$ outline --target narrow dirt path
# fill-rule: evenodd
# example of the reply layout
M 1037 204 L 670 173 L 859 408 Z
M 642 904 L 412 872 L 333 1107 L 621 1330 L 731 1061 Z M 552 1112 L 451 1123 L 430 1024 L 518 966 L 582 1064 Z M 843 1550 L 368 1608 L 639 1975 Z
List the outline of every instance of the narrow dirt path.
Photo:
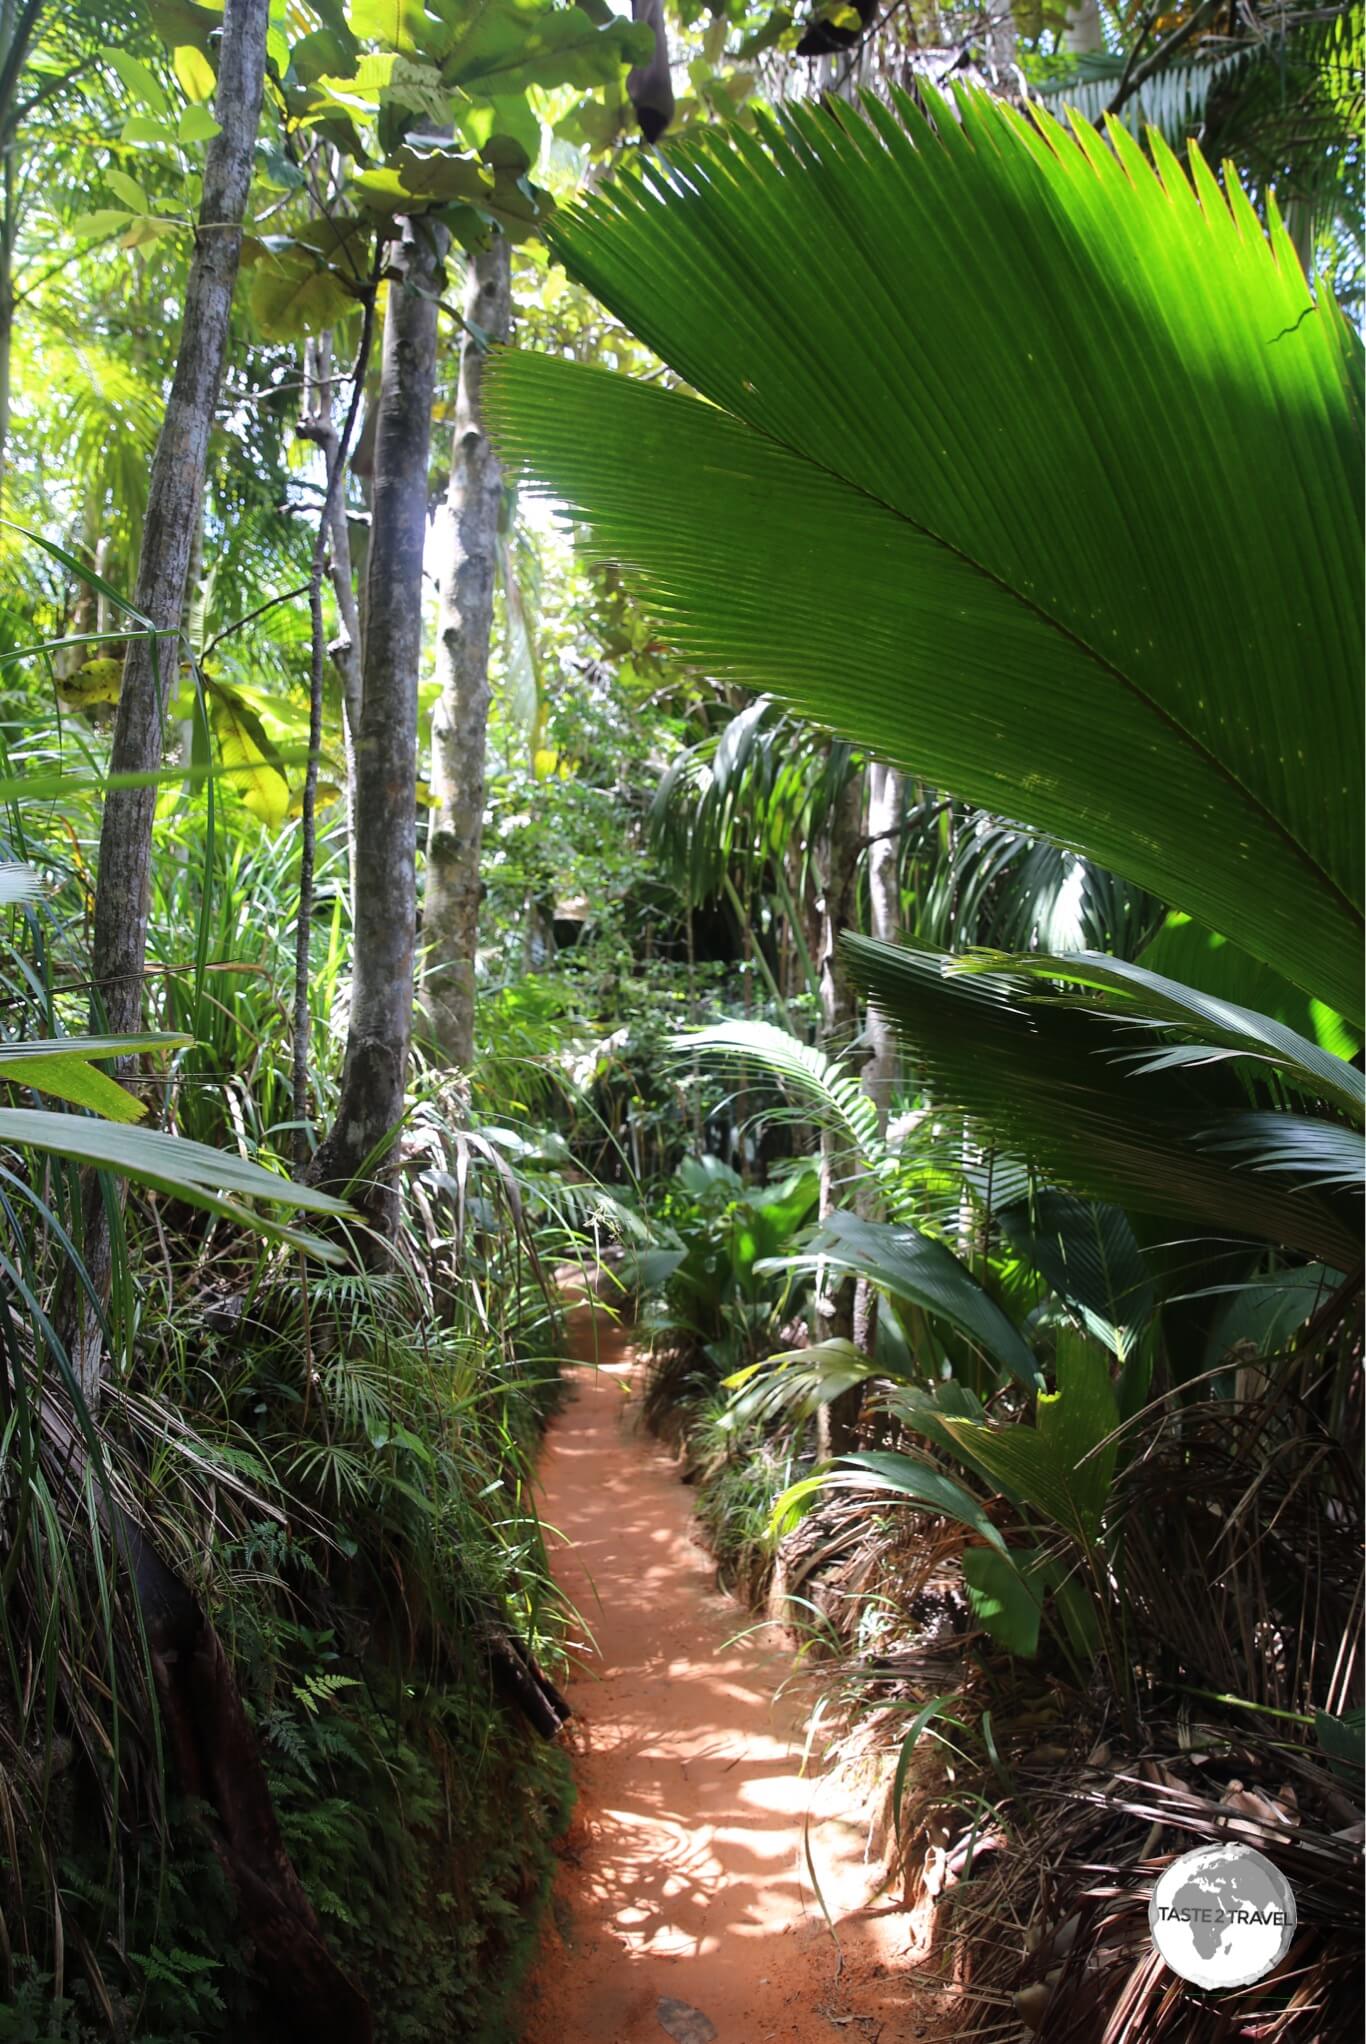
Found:
M 870 1896 L 875 1871 L 865 1864 L 862 1813 L 831 1811 L 801 1770 L 801 1715 L 791 1700 L 775 1695 L 790 1668 L 789 1656 L 746 1632 L 754 1618 L 716 1587 L 713 1563 L 690 1531 L 690 1497 L 667 1456 L 640 1427 L 630 1395 L 637 1362 L 622 1331 L 584 1305 L 571 1314 L 577 1356 L 570 1403 L 552 1425 L 541 1468 L 542 1502 L 557 1578 L 593 1634 L 568 1691 L 576 1713 L 577 1812 L 561 1858 L 542 1954 L 525 1996 L 522 2044 L 767 2044 L 931 2044 L 930 2006 L 906 1976 L 907 1919 Z M 833 1942 L 805 1865 L 807 1837 L 839 1937 Z

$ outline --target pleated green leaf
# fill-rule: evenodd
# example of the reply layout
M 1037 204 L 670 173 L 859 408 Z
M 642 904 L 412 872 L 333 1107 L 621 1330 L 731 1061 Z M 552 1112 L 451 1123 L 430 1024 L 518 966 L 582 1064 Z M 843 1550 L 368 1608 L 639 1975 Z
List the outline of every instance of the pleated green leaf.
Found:
M 869 1221 L 846 1211 L 833 1212 L 799 1256 L 771 1260 L 769 1267 L 809 1269 L 821 1263 L 866 1280 L 889 1295 L 946 1320 L 1017 1381 L 1032 1387 L 1039 1381 L 1039 1362 L 1005 1314 L 948 1246 L 910 1226 Z
M 1059 1296 L 1075 1309 L 1091 1333 L 1124 1360 L 1131 1354 L 1155 1304 L 1155 1289 L 1127 1216 L 1118 1208 L 1045 1188 L 1022 1201 L 998 1208 L 996 1217 L 1007 1239 L 1038 1269 Z
M 1224 193 L 1196 158 L 1193 182 L 1158 141 L 1155 169 L 1120 126 L 1106 139 L 963 92 L 957 109 L 794 107 L 755 136 L 713 130 L 640 162 L 550 228 L 555 254 L 707 401 L 559 360 L 504 354 L 485 385 L 489 419 L 509 464 L 589 526 L 592 551 L 623 563 L 683 654 L 715 673 L 762 689 L 932 783 L 1071 844 L 1215 928 L 1345 1014 L 1361 1014 L 1361 346 L 1327 298 L 1313 299 L 1282 229 L 1265 235 L 1241 192 Z
M 1224 1062 L 1158 1067 L 1163 1038 L 1128 1020 L 1037 999 L 1037 983 L 1004 974 L 946 975 L 950 962 L 940 954 L 845 938 L 854 980 L 895 1025 L 914 1069 L 939 1105 L 977 1117 L 1000 1144 L 1035 1164 L 1055 1185 L 1135 1211 L 1169 1217 L 1224 1238 L 1232 1233 L 1283 1245 L 1347 1270 L 1360 1262 L 1362 1142 L 1359 1132 L 1336 1122 L 1248 1110 L 1247 1094 L 1234 1070 Z M 1146 1048 L 1149 1070 L 1137 1071 L 1135 1062 Z

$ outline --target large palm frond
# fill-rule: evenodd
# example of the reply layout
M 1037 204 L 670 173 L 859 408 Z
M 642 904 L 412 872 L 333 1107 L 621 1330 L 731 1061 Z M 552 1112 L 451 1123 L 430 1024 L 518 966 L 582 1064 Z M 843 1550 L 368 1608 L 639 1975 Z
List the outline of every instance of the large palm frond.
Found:
M 1360 1012 L 1360 805 L 1344 764 L 1360 756 L 1360 345 L 1330 302 L 1312 298 L 1282 229 L 1266 236 L 1237 187 L 1225 194 L 1196 157 L 1192 181 L 1158 141 L 1156 170 L 1124 130 L 1070 132 L 965 91 L 956 107 L 792 108 L 758 137 L 709 133 L 623 175 L 551 229 L 556 254 L 709 402 L 557 360 L 503 356 L 487 389 L 491 424 L 512 464 L 590 524 L 593 549 L 626 565 L 685 653 L 716 673 L 763 688 L 955 794 L 1047 832 L 1197 916 L 1348 1014 Z

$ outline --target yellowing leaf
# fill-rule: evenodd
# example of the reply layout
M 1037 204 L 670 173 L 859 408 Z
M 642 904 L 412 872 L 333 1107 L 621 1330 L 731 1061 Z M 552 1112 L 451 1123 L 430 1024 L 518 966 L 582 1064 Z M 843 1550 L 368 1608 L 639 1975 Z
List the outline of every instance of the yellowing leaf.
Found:
M 432 810 L 439 806 L 436 799 L 433 795 L 429 783 L 425 780 L 419 780 L 416 784 L 416 799 L 418 807 Z
M 192 44 L 182 44 L 173 49 L 172 62 L 176 77 L 187 97 L 193 102 L 204 102 L 211 99 L 217 86 L 213 68 L 204 54 Z
M 89 1110 L 107 1120 L 129 1123 L 142 1119 L 146 1105 L 125 1090 L 112 1076 L 98 1069 L 92 1061 L 138 1050 L 182 1047 L 192 1040 L 186 1036 L 51 1039 L 0 1046 L 0 1081 L 36 1091 Z
M 127 249 L 133 249 L 147 245 L 176 232 L 176 222 L 147 218 L 135 220 L 128 230 L 120 239 L 120 247 Z
M 58 691 L 64 702 L 73 707 L 87 708 L 97 704 L 112 704 L 118 701 L 123 671 L 123 660 L 115 658 L 96 658 L 87 661 L 71 675 L 58 682 Z
M 339 798 L 341 791 L 337 785 L 329 782 L 320 782 L 317 787 L 315 797 L 315 813 L 332 804 Z M 289 805 L 288 814 L 290 818 L 300 818 L 303 812 L 303 789 L 294 793 Z
M 210 721 L 230 783 L 241 797 L 245 806 L 271 829 L 279 826 L 289 814 L 291 797 L 288 781 L 277 753 L 257 714 L 236 692 L 212 680 L 206 684 L 210 698 Z

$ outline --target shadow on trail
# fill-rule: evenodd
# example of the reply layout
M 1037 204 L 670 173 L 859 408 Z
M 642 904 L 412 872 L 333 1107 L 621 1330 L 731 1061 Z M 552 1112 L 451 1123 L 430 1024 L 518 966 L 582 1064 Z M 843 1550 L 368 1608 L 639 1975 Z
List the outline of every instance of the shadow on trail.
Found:
M 585 1304 L 570 1315 L 579 1368 L 570 1402 L 551 1427 L 540 1474 L 555 1575 L 591 1633 L 568 1690 L 576 1715 L 578 1806 L 557 1882 L 553 1923 L 527 1998 L 522 2044 L 661 2044 L 671 2001 L 686 2003 L 706 2016 L 720 2044 L 828 2044 L 839 2036 L 912 2044 L 931 2036 L 889 1969 L 906 1947 L 904 1919 L 867 1910 L 873 1870 L 862 1866 L 863 1826 L 837 1816 L 812 1827 L 822 1889 L 839 1922 L 842 1968 L 805 1867 L 803 1831 L 813 1787 L 801 1774 L 801 1719 L 791 1700 L 776 1695 L 791 1663 L 774 1636 L 747 1634 L 753 1618 L 715 1586 L 713 1564 L 690 1531 L 691 1501 L 667 1455 L 638 1428 L 628 1392 L 637 1366 L 625 1332 Z

